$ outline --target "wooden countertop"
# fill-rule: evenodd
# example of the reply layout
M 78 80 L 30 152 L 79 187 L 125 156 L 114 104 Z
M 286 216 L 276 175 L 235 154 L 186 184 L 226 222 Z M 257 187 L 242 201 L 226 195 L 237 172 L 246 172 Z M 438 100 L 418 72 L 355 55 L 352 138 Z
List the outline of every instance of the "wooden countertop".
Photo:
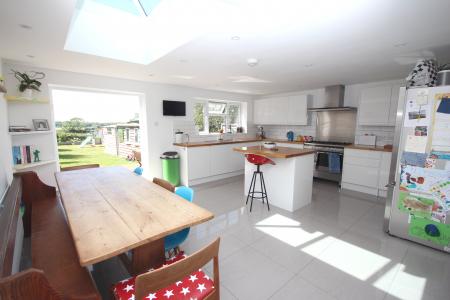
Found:
M 234 151 L 244 153 L 244 154 L 251 153 L 260 155 L 265 156 L 271 158 L 289 158 L 306 155 L 314 153 L 314 150 L 306 149 L 300 149 L 285 147 L 277 147 L 276 150 L 267 149 L 262 146 L 251 146 L 249 147 L 239 147 L 233 148 Z
M 303 144 L 303 142 L 295 141 L 291 141 L 279 139 L 272 139 L 268 138 L 264 139 L 254 138 L 243 138 L 241 139 L 236 139 L 226 140 L 218 141 L 220 140 L 202 141 L 198 142 L 180 143 L 173 143 L 173 145 L 183 147 L 193 147 L 212 146 L 217 145 L 234 144 L 238 143 L 255 142 L 269 142 L 271 141 L 277 143 L 286 143 L 299 144 Z
M 362 150 L 377 151 L 388 152 L 392 152 L 392 148 L 385 148 L 381 146 L 372 146 L 362 145 L 352 144 L 344 147 L 350 149 Z

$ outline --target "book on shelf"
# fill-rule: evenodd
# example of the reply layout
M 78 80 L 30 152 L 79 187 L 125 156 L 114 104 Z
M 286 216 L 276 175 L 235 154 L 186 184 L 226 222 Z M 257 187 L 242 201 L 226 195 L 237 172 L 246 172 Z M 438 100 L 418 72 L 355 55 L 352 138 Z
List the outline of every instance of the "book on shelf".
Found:
M 34 151 L 38 149 L 33 145 L 21 145 L 19 146 L 13 146 L 12 148 L 13 162 L 14 165 L 20 165 L 32 163 L 34 162 Z

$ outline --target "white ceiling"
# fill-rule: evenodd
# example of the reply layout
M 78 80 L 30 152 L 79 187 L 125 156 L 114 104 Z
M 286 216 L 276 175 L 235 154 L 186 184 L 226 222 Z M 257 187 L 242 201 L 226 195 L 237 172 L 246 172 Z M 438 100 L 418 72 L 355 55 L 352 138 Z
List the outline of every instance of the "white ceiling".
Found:
M 148 65 L 135 64 L 96 56 L 65 51 L 64 46 L 77 0 L 0 0 L 0 58 L 24 62 L 41 67 L 146 81 L 170 83 L 202 88 L 250 94 L 269 94 L 321 87 L 334 84 L 348 84 L 402 78 L 406 76 L 416 60 L 421 57 L 437 57 L 440 63 L 450 62 L 450 0 L 445 0 L 340 0 L 301 0 L 303 6 L 293 9 L 286 4 L 293 0 L 263 1 L 248 0 L 248 5 L 242 8 L 244 16 L 227 16 L 227 24 L 187 43 Z M 259 58 L 259 65 L 249 68 L 247 58 Z M 23 29 L 19 24 L 29 25 L 33 29 Z M 226 0 L 235 4 L 242 0 Z M 232 40 L 232 36 L 239 36 L 240 40 Z

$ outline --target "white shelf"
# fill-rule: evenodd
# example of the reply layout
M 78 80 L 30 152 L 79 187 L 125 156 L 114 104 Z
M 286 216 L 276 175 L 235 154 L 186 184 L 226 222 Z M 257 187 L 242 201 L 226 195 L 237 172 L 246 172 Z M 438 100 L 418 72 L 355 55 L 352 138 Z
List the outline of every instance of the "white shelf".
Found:
M 55 160 L 46 160 L 48 161 L 43 161 L 31 163 L 25 164 L 15 165 L 14 168 L 15 171 L 19 171 L 23 170 L 37 167 L 54 163 L 57 161 Z
M 46 99 L 39 99 L 37 98 L 33 99 L 29 99 L 18 96 L 14 96 L 9 95 L 5 96 L 5 97 L 8 102 L 15 103 L 35 104 L 45 104 L 50 102 Z
M 53 130 L 48 130 L 44 131 L 33 131 L 15 132 L 9 132 L 10 135 L 13 136 L 32 135 L 47 134 L 53 133 Z

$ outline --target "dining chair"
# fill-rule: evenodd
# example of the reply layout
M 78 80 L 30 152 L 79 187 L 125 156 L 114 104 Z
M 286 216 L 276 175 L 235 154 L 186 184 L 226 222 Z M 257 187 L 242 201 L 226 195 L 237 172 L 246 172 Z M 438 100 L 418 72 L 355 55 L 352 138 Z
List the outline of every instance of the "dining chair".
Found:
M 62 167 L 61 166 L 60 171 L 64 172 L 65 171 L 79 170 L 84 169 L 94 168 L 98 168 L 101 166 L 98 164 L 85 164 L 87 165 L 82 165 L 67 167 Z
M 113 295 L 115 300 L 142 299 L 170 299 L 174 300 L 181 299 L 219 299 L 220 295 L 219 267 L 218 254 L 220 243 L 220 238 L 217 239 L 202 249 L 187 257 L 182 253 L 174 258 L 166 262 L 163 267 L 122 281 L 115 284 L 112 289 Z M 200 269 L 205 265 L 213 259 L 213 280 Z
M 185 241 L 190 232 L 190 228 L 186 228 L 165 237 L 164 243 L 165 251 L 169 252 L 169 258 L 172 251 L 173 249 L 176 254 L 180 253 L 179 245 Z M 194 190 L 191 188 L 183 186 L 176 188 L 175 193 L 176 194 L 190 202 L 193 202 L 194 194 Z
M 140 176 L 143 174 L 143 168 L 139 166 L 140 167 L 136 167 L 133 171 L 134 173 Z
M 163 179 L 154 177 L 152 182 L 172 192 L 175 192 L 175 186 L 174 186 L 169 182 Z

